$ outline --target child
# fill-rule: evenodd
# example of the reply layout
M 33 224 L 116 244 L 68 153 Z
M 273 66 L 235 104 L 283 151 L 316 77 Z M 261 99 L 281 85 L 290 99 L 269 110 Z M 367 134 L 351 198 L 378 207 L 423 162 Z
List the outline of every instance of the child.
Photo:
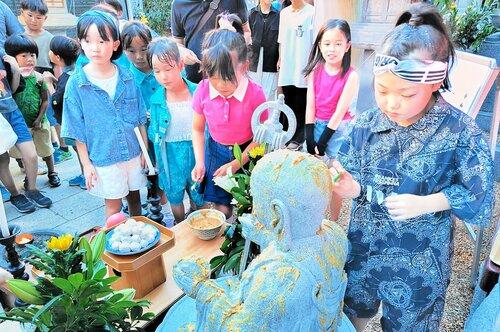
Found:
M 371 317 L 375 316 L 381 303 L 383 307 L 382 327 L 384 331 L 437 331 L 443 313 L 446 290 L 450 278 L 453 249 L 453 215 L 464 221 L 485 226 L 491 219 L 493 198 L 493 167 L 490 152 L 480 129 L 470 117 L 446 103 L 437 91 L 447 76 L 448 61 L 454 56 L 453 47 L 439 12 L 431 5 L 420 3 L 412 6 L 399 17 L 396 28 L 386 36 L 380 54 L 376 55 L 374 64 L 376 109 L 366 111 L 356 119 L 352 131 L 340 151 L 340 160 L 343 167 L 336 161 L 331 171 L 333 176 L 343 172 L 333 189 L 338 193 L 354 199 L 348 233 L 351 250 L 345 269 L 349 276 L 344 309 L 360 332 Z
M 76 61 L 81 51 L 80 46 L 77 41 L 65 36 L 55 36 L 51 41 L 49 55 L 51 62 L 58 67 L 62 68 L 62 72 L 58 79 L 56 87 L 51 99 L 55 117 L 58 123 L 62 123 L 63 105 L 63 101 L 67 82 L 73 73 L 74 73 Z M 78 186 L 85 190 L 86 186 L 85 179 L 83 175 L 83 167 L 79 159 L 81 171 L 81 174 L 68 180 L 69 186 Z M 68 144 L 72 146 L 75 151 L 77 151 L 76 144 L 73 140 L 60 137 L 60 148 L 64 154 L 72 155 L 68 148 Z
M 162 88 L 156 79 L 148 59 L 147 50 L 148 46 L 152 39 L 151 30 L 144 24 L 140 22 L 131 22 L 124 25 L 121 35 L 121 42 L 123 46 L 125 55 L 130 62 L 129 70 L 130 69 L 140 90 L 147 109 L 148 121 L 150 112 L 150 100 L 152 96 Z M 172 223 L 173 217 L 169 203 L 164 193 L 160 193 L 163 214 L 165 223 Z M 155 154 L 153 142 L 148 139 L 149 155 L 154 162 L 155 158 Z M 146 127 L 149 128 L 149 120 Z
M 195 165 L 195 161 L 192 142 L 192 96 L 196 88 L 195 84 L 182 77 L 183 65 L 177 45 L 174 41 L 167 38 L 157 38 L 148 46 L 148 61 L 153 69 L 156 78 L 163 88 L 159 89 L 151 98 L 151 120 L 148 130 L 148 136 L 154 144 L 154 150 L 159 170 L 159 187 L 163 190 L 170 201 L 170 205 L 176 222 L 180 222 L 186 217 L 183 204 L 184 193 L 187 192 L 192 201 L 194 209 L 204 205 L 203 198 L 199 193 L 192 188 L 194 183 L 191 178 L 191 171 Z
M 240 34 L 226 29 L 208 31 L 203 44 L 202 69 L 208 78 L 200 83 L 193 96 L 193 131 L 192 135 L 196 164 L 192 172 L 192 177 L 195 182 L 203 181 L 199 189 L 204 196 L 205 202 L 214 202 L 217 209 L 223 212 L 228 218 L 232 215 L 231 200 L 231 195 L 213 183 L 213 177 L 226 175 L 227 170 L 230 166 L 234 174 L 241 166 L 233 157 L 232 145 L 239 144 L 243 152 L 242 157 L 245 164 L 248 160 L 247 152 L 259 144 L 252 142 L 251 118 L 255 109 L 266 100 L 263 90 L 259 85 L 248 79 L 245 75 L 248 69 L 247 50 L 244 37 Z M 205 149 L 205 123 L 208 124 L 209 137 Z
M 32 37 L 38 46 L 39 54 L 37 58 L 36 69 L 40 74 L 47 71 L 54 73 L 49 56 L 49 48 L 50 42 L 54 36 L 42 27 L 47 19 L 48 7 L 44 0 L 22 0 L 20 5 L 21 7 L 21 15 L 23 18 L 26 25 L 26 34 Z
M 280 17 L 278 41 L 280 45 L 280 56 L 278 62 L 278 68 L 279 72 L 278 85 L 282 90 L 285 97 L 285 102 L 293 111 L 296 117 L 297 123 L 296 132 L 286 147 L 292 150 L 300 150 L 305 139 L 305 119 L 307 96 L 307 82 L 302 73 L 307 64 L 307 59 L 314 41 L 313 19 L 314 15 L 314 7 L 302 0 L 292 0 L 291 5 L 283 9 L 280 13 Z M 284 122 L 284 129 L 288 129 L 288 123 Z
M 26 174 L 29 180 L 28 182 L 30 191 L 26 194 L 36 199 L 41 203 L 51 203 L 50 199 L 42 195 L 35 187 L 37 172 L 37 157 L 32 138 L 22 115 L 13 97 L 16 92 L 20 92 L 24 87 L 19 86 L 22 79 L 20 74 L 20 70 L 14 57 L 4 54 L 2 49 L 0 49 L 0 116 L 2 116 L 8 121 L 18 138 L 16 145 L 22 154 L 23 161 L 26 167 Z M 35 211 L 35 204 L 29 199 L 18 191 L 9 168 L 9 164 L 10 158 L 7 152 L 0 156 L 0 179 L 9 192 L 11 204 L 21 213 L 29 213 Z M 3 190 L 2 197 L 5 198 Z
M 21 15 L 26 25 L 26 34 L 33 38 L 36 43 L 39 50 L 35 70 L 40 73 L 50 77 L 55 73 L 49 57 L 49 48 L 50 42 L 54 36 L 42 27 L 47 19 L 48 7 L 44 0 L 21 0 Z M 52 144 L 55 149 L 54 156 L 55 163 L 57 164 L 71 158 L 59 148 L 60 124 L 55 120 L 49 95 L 49 102 L 46 113 L 51 129 L 51 140 Z M 59 76 L 60 72 L 58 72 L 56 76 Z
M 279 56 L 279 51 L 278 36 L 280 15 L 279 10 L 272 6 L 272 0 L 260 0 L 259 6 L 252 8 L 249 12 L 249 22 L 252 33 L 252 44 L 249 46 L 251 50 L 251 57 L 249 71 L 250 78 L 262 85 L 268 101 L 276 99 L 278 79 L 277 64 Z
M 79 156 L 82 162 L 87 189 L 91 194 L 104 198 L 105 202 L 106 218 L 120 211 L 123 197 L 127 198 L 130 216 L 141 215 L 141 209 L 139 189 L 146 185 L 146 179 L 142 171 L 144 162 L 139 143 L 134 132 L 134 127 L 139 127 L 142 137 L 146 142 L 146 109 L 140 92 L 129 70 L 113 63 L 122 53 L 117 22 L 113 17 L 101 11 L 88 11 L 79 17 L 77 24 L 77 35 L 86 56 L 90 62 L 83 67 L 77 66 L 74 73 L 68 81 L 64 98 L 64 104 L 62 136 L 75 139 Z
M 353 118 L 349 111 L 349 106 L 359 87 L 358 75 L 350 65 L 351 61 L 351 40 L 350 27 L 345 20 L 333 19 L 326 22 L 319 31 L 309 58 L 309 62 L 304 70 L 304 74 L 307 78 L 308 82 L 305 128 L 307 150 L 310 154 L 323 156 L 328 165 L 330 159 L 336 158 L 343 138 L 347 133 L 348 122 Z M 333 193 L 330 207 L 332 220 L 338 220 L 343 198 Z
M 47 166 L 49 183 L 51 187 L 56 187 L 60 185 L 60 180 L 57 173 L 55 172 L 53 155 L 54 151 L 51 141 L 50 125 L 45 114 L 48 104 L 48 90 L 41 74 L 35 71 L 36 60 L 38 53 L 38 47 L 34 40 L 28 35 L 17 35 L 9 37 L 6 41 L 5 46 L 6 53 L 11 56 L 15 57 L 26 84 L 24 91 L 15 95 L 14 98 L 23 116 L 32 136 L 38 156 L 44 160 Z M 10 152 L 12 158 L 21 159 L 21 154 L 17 148 L 13 147 Z M 29 183 L 25 183 L 26 188 Z
M 144 24 L 140 22 L 130 22 L 125 25 L 121 34 L 121 42 L 126 56 L 130 62 L 129 68 L 132 72 L 142 94 L 147 109 L 149 110 L 150 106 L 150 97 L 160 89 L 160 85 L 157 81 L 148 60 L 147 51 L 148 46 L 152 39 L 150 29 Z

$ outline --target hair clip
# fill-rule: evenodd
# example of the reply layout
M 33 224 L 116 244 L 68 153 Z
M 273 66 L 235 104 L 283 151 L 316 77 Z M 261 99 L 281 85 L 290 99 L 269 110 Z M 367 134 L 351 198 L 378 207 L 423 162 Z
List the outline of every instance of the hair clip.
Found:
M 221 17 L 218 22 L 219 25 L 219 29 L 225 29 L 234 32 L 236 32 L 236 30 L 232 24 L 232 22 L 231 22 L 224 17 Z

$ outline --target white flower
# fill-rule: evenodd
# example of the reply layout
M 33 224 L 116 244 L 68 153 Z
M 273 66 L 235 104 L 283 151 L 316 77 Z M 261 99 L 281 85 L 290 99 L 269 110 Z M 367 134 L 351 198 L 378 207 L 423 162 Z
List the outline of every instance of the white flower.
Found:
M 227 174 L 224 176 L 220 176 L 213 178 L 214 183 L 229 193 L 230 193 L 232 188 L 238 186 L 238 185 L 234 178 L 232 178 L 232 169 L 230 166 L 227 170 Z

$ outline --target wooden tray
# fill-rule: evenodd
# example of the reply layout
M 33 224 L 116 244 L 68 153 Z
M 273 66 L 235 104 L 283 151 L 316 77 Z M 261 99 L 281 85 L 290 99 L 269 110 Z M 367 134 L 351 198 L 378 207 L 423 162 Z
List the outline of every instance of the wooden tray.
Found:
M 106 249 L 102 257 L 104 262 L 113 268 L 121 272 L 138 270 L 143 265 L 160 256 L 175 245 L 175 235 L 173 231 L 143 216 L 137 216 L 132 218 L 134 219 L 155 226 L 160 232 L 160 239 L 157 244 L 147 251 L 133 255 L 126 255 L 126 256 L 110 254 Z M 119 225 L 117 224 L 105 232 L 112 230 Z

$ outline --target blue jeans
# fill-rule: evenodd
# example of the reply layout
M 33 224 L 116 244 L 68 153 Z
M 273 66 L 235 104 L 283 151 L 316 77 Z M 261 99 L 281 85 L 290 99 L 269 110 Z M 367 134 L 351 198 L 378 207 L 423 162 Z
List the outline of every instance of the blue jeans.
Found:
M 333 159 L 337 157 L 337 154 L 341 146 L 345 136 L 347 136 L 349 132 L 349 121 L 343 120 L 335 132 L 331 137 L 327 144 L 326 151 L 325 149 L 325 154 L 328 158 Z M 315 123 L 314 136 L 315 142 L 319 142 L 318 141 L 321 135 L 327 126 L 329 120 L 316 120 Z

